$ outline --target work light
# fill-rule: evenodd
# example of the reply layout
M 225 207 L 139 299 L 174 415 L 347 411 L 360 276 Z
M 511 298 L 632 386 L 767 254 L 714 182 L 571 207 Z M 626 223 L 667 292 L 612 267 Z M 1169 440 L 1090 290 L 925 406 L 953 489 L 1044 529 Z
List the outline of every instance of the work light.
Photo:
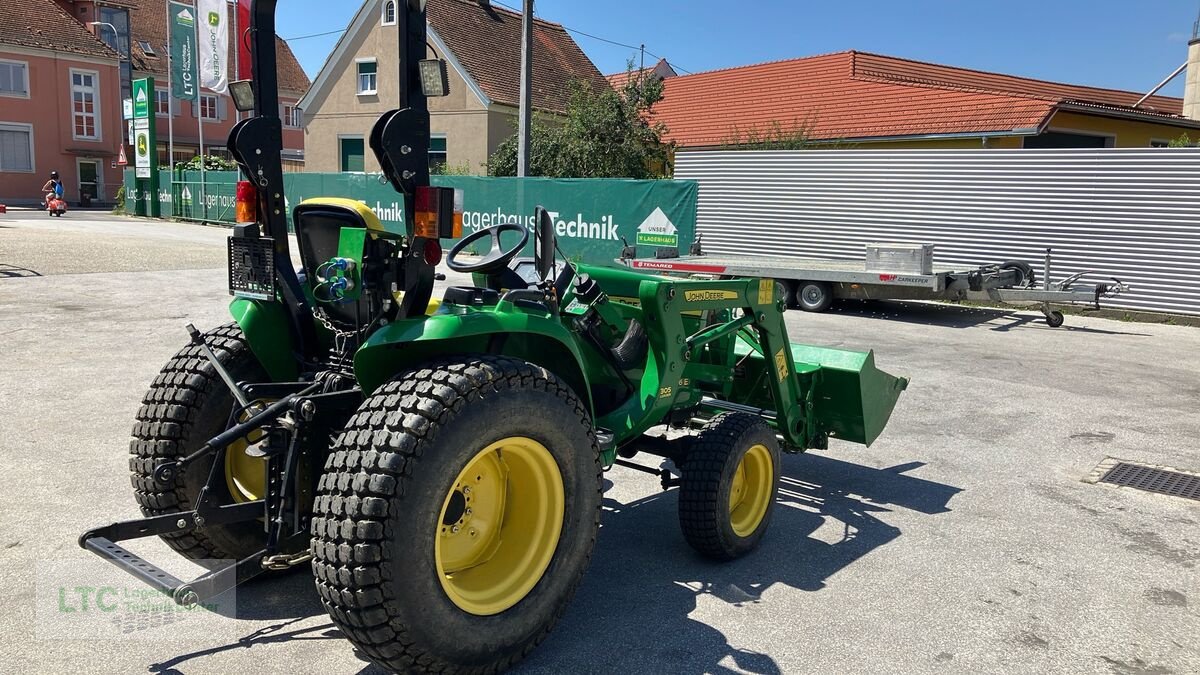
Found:
M 425 97 L 443 97 L 449 95 L 448 72 L 446 61 L 439 59 L 427 59 L 418 61 L 422 89 Z
M 251 112 L 254 108 L 254 94 L 252 81 L 248 80 L 233 81 L 229 85 L 229 91 L 234 102 L 235 108 L 240 112 Z

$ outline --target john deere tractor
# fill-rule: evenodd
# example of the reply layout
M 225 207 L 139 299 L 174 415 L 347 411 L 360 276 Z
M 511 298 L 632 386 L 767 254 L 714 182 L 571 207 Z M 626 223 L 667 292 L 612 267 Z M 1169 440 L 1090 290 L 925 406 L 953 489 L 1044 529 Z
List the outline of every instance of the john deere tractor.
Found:
M 238 106 L 254 113 L 231 131 L 228 146 L 246 180 L 238 186 L 238 225 L 228 242 L 232 322 L 192 336 L 151 385 L 136 418 L 130 457 L 135 497 L 145 517 L 90 530 L 79 543 L 187 606 L 202 603 L 260 574 L 310 565 L 319 598 L 342 633 L 377 664 L 396 671 L 494 672 L 517 662 L 547 636 L 587 570 L 601 517 L 602 472 L 615 465 L 648 471 L 677 492 L 682 536 L 701 555 L 728 561 L 754 550 L 768 529 L 780 474 L 780 453 L 827 447 L 828 438 L 869 445 L 880 434 L 906 381 L 875 369 L 872 354 L 789 344 L 782 314 L 786 302 L 769 279 L 691 280 L 569 262 L 558 249 L 549 217 L 539 210 L 533 227 L 500 224 L 462 237 L 461 193 L 429 185 L 427 96 L 446 94 L 446 64 L 427 57 L 424 0 L 398 2 L 400 106 L 377 120 L 369 144 L 404 206 L 403 226 L 386 226 L 361 202 L 312 198 L 292 212 L 301 269 L 292 264 L 284 197 L 276 74 L 274 0 L 254 0 L 250 33 L 256 80 L 232 85 Z M 212 570 L 192 581 L 179 580 L 120 545 L 150 535 Z M 476 274 L 478 285 L 450 287 L 434 299 L 436 266 L 442 262 L 453 271 Z M 533 259 L 518 257 L 532 236 Z M 444 256 L 440 242 L 459 240 Z

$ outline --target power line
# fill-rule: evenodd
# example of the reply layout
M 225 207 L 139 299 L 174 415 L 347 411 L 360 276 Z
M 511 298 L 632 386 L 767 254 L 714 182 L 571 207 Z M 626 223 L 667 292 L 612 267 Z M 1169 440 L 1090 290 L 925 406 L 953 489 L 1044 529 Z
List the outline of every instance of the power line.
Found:
M 285 41 L 290 42 L 320 37 L 337 34 L 345 32 L 345 29 L 340 29 L 331 31 L 288 38 L 283 38 Z
M 561 24 L 563 30 L 595 40 L 616 46 L 638 51 L 644 50 L 644 53 L 656 59 L 662 59 L 666 58 L 644 49 L 644 46 L 639 46 L 631 45 L 599 36 Z M 510 6 L 500 2 L 493 3 L 520 14 L 521 10 Z M 692 74 L 691 72 L 675 63 L 671 63 L 672 67 L 687 74 Z

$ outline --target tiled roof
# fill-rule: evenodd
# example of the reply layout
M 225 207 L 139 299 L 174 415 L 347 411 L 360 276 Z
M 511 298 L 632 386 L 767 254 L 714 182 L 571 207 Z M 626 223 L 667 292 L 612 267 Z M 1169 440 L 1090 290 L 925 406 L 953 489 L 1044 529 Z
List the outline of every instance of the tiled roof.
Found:
M 133 32 L 132 59 L 136 70 L 165 76 L 167 71 L 167 10 L 165 0 L 124 0 L 121 6 L 129 6 Z M 281 90 L 302 94 L 308 89 L 310 82 L 291 50 L 283 39 L 276 37 L 278 81 Z M 232 17 L 235 9 L 230 6 L 230 54 L 231 64 L 236 48 L 236 38 L 233 34 Z M 146 56 L 137 41 L 148 41 L 158 57 Z M 183 4 L 194 4 L 188 1 Z
M 13 45 L 34 48 L 39 48 L 94 57 L 118 59 L 119 55 L 97 38 L 53 0 L 2 0 L 0 11 L 0 45 Z
M 854 76 L 859 79 L 870 79 L 898 83 L 925 84 L 934 86 L 1038 97 L 1061 101 L 1076 101 L 1115 106 L 1130 107 L 1142 97 L 1143 93 L 1067 84 L 922 62 L 862 52 L 852 52 L 854 56 Z M 1152 96 L 1141 107 L 1150 110 L 1177 115 L 1182 113 L 1182 99 L 1162 96 Z
M 474 0 L 429 0 L 427 16 L 429 23 L 446 44 L 458 61 L 492 102 L 516 107 L 519 103 L 519 80 L 521 56 L 521 15 L 493 4 L 487 9 Z M 559 112 L 566 111 L 569 95 L 569 85 L 572 80 L 583 80 L 596 89 L 609 88 L 607 81 L 561 25 L 537 19 L 534 23 L 533 104 L 535 108 Z
M 1160 112 L 1129 108 L 1141 95 L 1129 92 L 1060 84 L 851 51 L 669 78 L 664 83 L 664 99 L 655 106 L 654 120 L 667 124 L 666 138 L 684 147 L 725 145 L 754 132 L 762 133 L 777 125 L 787 131 L 803 127 L 814 141 L 942 134 L 1004 133 L 1040 127 L 1062 102 L 1081 102 L 1121 109 L 1131 114 L 1162 118 L 1162 111 L 1177 114 L 1181 109 L 1181 100 L 1168 97 L 1153 97 L 1146 103 Z

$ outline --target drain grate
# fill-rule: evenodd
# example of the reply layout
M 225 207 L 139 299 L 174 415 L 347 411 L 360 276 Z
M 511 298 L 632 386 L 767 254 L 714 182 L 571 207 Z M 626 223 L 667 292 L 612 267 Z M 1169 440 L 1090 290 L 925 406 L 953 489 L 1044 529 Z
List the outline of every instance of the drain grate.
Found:
M 1200 476 L 1159 468 L 1118 461 L 1100 478 L 1099 482 L 1151 492 L 1200 501 Z

